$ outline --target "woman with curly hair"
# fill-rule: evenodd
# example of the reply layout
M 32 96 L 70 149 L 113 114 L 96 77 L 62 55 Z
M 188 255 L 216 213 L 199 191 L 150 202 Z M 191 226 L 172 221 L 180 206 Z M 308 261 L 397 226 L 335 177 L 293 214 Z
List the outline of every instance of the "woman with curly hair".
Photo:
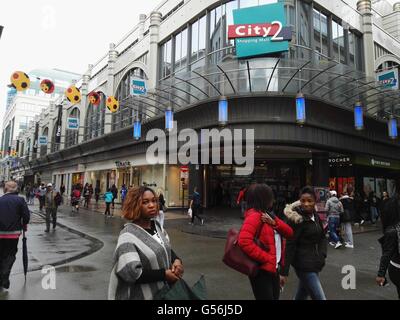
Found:
M 153 300 L 158 291 L 162 289 L 166 283 L 173 284 L 181 278 L 184 271 L 182 262 L 172 250 L 167 232 L 161 226 L 156 220 L 159 210 L 158 199 L 154 191 L 146 186 L 130 189 L 124 202 L 122 213 L 123 217 L 130 221 L 124 227 L 120 234 L 114 256 L 114 265 L 110 279 L 108 297 L 111 300 Z

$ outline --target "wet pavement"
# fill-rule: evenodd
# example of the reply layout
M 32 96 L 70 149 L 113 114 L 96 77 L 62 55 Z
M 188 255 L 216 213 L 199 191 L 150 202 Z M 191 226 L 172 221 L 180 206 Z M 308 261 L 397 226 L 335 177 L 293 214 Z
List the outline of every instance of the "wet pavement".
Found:
M 0 294 L 0 299 L 60 299 L 75 300 L 106 299 L 110 272 L 112 268 L 112 258 L 119 232 L 125 221 L 119 217 L 107 218 L 99 212 L 82 210 L 78 213 L 72 213 L 69 206 L 59 209 L 58 222 L 64 227 L 58 226 L 56 231 L 44 236 L 41 232 L 45 226 L 39 222 L 31 225 L 28 233 L 32 266 L 62 263 L 62 259 L 75 257 L 92 249 L 90 254 L 56 267 L 56 289 L 46 289 L 46 276 L 40 270 L 29 272 L 26 284 L 21 273 L 21 260 L 18 256 L 11 279 L 11 289 Z M 225 233 L 231 227 L 240 227 L 242 221 L 237 210 L 232 217 L 232 211 L 211 211 L 204 213 L 205 225 L 188 225 L 189 218 L 180 211 L 170 211 L 166 213 L 165 226 L 170 236 L 173 248 L 185 263 L 185 280 L 192 285 L 203 273 L 206 278 L 209 299 L 254 299 L 247 277 L 228 268 L 221 261 L 225 244 Z M 396 293 L 393 284 L 383 288 L 377 287 L 374 280 L 379 263 L 380 251 L 377 240 L 381 236 L 378 227 L 366 226 L 361 232 L 355 235 L 355 249 L 334 249 L 329 247 L 327 265 L 321 274 L 321 279 L 328 299 L 350 300 L 357 299 L 369 300 L 374 299 L 396 299 Z M 356 290 L 344 290 L 341 285 L 343 276 L 342 268 L 347 265 L 353 265 L 356 270 Z M 296 289 L 297 279 L 292 273 L 280 299 L 292 299 Z

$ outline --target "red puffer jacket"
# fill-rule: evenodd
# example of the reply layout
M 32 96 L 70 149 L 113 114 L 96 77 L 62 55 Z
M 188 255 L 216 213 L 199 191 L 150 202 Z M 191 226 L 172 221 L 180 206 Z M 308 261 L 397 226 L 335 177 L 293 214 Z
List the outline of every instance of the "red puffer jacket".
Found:
M 275 237 L 274 230 L 276 230 L 280 235 L 282 239 L 281 250 L 281 258 L 280 265 L 284 266 L 285 246 L 285 238 L 291 238 L 293 235 L 293 229 L 280 219 L 276 217 L 276 225 L 272 227 L 272 226 L 266 223 L 263 223 L 261 219 L 262 213 L 253 209 L 251 209 L 246 211 L 245 215 L 245 219 L 238 238 L 238 244 L 247 255 L 254 260 L 260 262 L 262 269 L 268 272 L 276 274 L 277 271 L 276 264 L 277 255 L 276 257 Z M 264 247 L 264 249 L 257 245 L 254 240 L 260 227 L 261 227 L 259 238 L 259 240 Z

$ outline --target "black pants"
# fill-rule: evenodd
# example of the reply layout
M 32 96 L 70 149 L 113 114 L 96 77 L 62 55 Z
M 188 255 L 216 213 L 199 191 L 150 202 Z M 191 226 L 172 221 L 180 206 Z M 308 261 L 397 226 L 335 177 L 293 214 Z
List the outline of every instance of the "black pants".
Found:
M 105 215 L 108 216 L 106 215 L 111 215 L 110 211 L 110 207 L 111 203 L 107 203 L 106 201 L 106 208 Z
M 51 218 L 52 220 L 53 229 L 57 228 L 56 227 L 57 221 L 57 208 L 47 208 L 46 211 L 46 230 L 50 230 Z
M 263 270 L 259 270 L 259 271 L 256 277 L 249 277 L 253 292 L 256 300 L 279 300 L 280 292 L 280 280 L 279 273 L 273 274 Z
M 13 265 L 15 261 L 18 248 L 18 243 L 19 239 L 0 239 L 0 287 L 9 288 L 9 278 L 11 271 Z
M 42 210 L 45 204 L 45 196 L 40 196 L 39 199 L 40 206 L 40 210 Z
M 192 217 L 191 221 L 193 224 L 196 216 L 199 220 L 201 223 L 202 219 L 200 215 L 199 214 L 199 213 L 201 209 L 201 206 L 198 206 L 194 205 L 192 211 Z
M 388 270 L 390 280 L 392 281 L 395 286 L 396 286 L 398 295 L 398 299 L 400 299 L 400 269 L 390 264 Z

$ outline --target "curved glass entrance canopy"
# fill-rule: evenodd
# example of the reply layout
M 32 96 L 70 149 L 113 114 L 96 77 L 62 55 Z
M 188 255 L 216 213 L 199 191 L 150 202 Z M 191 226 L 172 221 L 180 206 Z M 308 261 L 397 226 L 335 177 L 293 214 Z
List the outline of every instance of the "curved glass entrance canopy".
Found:
M 325 61 L 316 62 L 266 57 L 241 60 L 230 59 L 219 64 L 209 64 L 203 67 L 190 71 L 181 72 L 166 79 L 160 80 L 156 89 L 144 96 L 130 97 L 123 101 L 122 104 L 129 105 L 143 115 L 143 119 L 154 117 L 162 113 L 170 106 L 177 112 L 193 105 L 223 96 L 234 97 L 247 96 L 251 94 L 258 95 L 295 95 L 300 91 L 308 98 L 313 98 L 351 110 L 357 101 L 361 101 L 368 115 L 377 117 L 383 120 L 388 118 L 396 108 L 400 97 L 400 90 L 386 89 L 373 78 L 367 78 L 365 74 L 335 62 Z

